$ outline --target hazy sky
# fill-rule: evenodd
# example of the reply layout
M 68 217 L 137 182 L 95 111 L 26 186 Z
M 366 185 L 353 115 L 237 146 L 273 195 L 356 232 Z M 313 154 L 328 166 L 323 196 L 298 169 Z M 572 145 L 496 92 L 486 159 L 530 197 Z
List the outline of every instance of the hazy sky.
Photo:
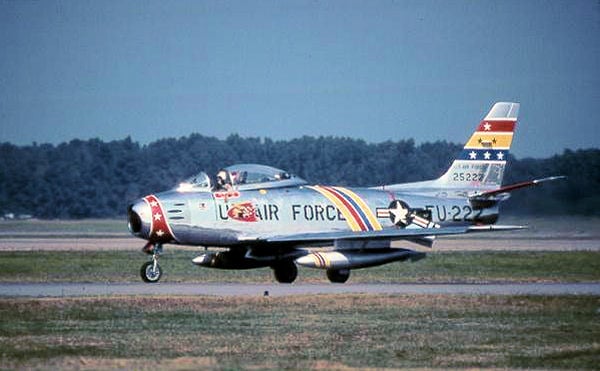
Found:
M 288 1 L 36 1 L 0 0 L 0 141 L 18 144 L 65 142 L 74 138 L 112 140 L 129 136 L 144 144 L 163 137 L 184 137 L 194 132 L 224 138 L 233 132 L 245 136 L 286 139 L 309 135 L 347 136 L 372 142 L 413 138 L 418 142 L 440 140 L 464 142 L 495 101 L 520 101 L 521 113 L 512 152 L 518 157 L 544 157 L 570 149 L 600 147 L 600 1 Z

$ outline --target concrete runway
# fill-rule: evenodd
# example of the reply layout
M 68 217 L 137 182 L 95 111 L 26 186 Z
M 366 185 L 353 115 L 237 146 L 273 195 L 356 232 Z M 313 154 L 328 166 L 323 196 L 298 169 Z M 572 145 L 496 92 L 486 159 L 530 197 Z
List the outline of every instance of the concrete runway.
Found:
M 421 294 L 438 295 L 600 295 L 600 283 L 540 283 L 472 284 L 312 284 L 239 284 L 235 283 L 219 284 L 161 283 L 154 284 L 135 283 L 2 283 L 0 287 L 0 297 L 69 297 L 92 296 L 145 295 L 224 296 L 228 297 L 237 296 L 264 296 L 266 291 L 271 296 L 315 295 L 324 294 L 400 294 L 417 295 Z

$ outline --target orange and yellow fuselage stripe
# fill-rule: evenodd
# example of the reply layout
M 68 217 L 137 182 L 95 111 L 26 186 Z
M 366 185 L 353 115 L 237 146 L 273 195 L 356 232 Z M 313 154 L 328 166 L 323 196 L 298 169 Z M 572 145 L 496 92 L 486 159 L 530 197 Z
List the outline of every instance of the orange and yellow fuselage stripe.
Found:
M 382 230 L 382 227 L 374 214 L 364 200 L 351 190 L 343 187 L 335 187 L 338 191 L 342 192 L 347 196 L 351 198 L 359 208 L 359 210 L 365 215 L 362 217 L 366 217 L 371 229 L 369 230 L 375 230 L 377 231 Z
M 382 228 L 380 224 L 364 200 L 351 190 L 341 187 L 313 186 L 308 188 L 315 190 L 324 196 L 337 207 L 344 217 L 352 231 L 364 231 L 381 230 Z

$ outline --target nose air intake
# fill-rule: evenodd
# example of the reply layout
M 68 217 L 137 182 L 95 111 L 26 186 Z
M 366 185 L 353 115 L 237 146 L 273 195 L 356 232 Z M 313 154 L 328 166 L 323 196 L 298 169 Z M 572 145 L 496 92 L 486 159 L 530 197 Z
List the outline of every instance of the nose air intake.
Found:
M 153 243 L 167 243 L 175 240 L 172 230 L 167 219 L 172 216 L 168 215 L 169 210 L 180 214 L 180 209 L 168 210 L 164 209 L 160 200 L 154 195 L 148 195 L 141 199 L 136 201 L 129 205 L 128 210 L 128 228 L 131 234 L 137 237 L 145 239 Z
M 134 204 L 130 204 L 128 208 L 128 228 L 131 234 L 138 235 L 142 230 L 142 221 L 140 217 L 137 212 L 133 210 L 134 208 Z

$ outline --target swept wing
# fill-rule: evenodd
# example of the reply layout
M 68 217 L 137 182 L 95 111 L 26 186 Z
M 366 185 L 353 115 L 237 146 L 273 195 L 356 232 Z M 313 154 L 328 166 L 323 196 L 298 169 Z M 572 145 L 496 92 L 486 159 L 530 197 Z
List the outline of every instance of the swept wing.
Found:
M 359 232 L 345 231 L 322 232 L 316 233 L 302 233 L 282 235 L 266 236 L 243 236 L 239 240 L 249 243 L 275 244 L 279 243 L 303 245 L 312 244 L 318 244 L 343 240 L 361 240 L 365 241 L 386 239 L 391 240 L 397 240 L 433 237 L 443 235 L 456 235 L 474 232 L 484 232 L 514 230 L 523 229 L 524 226 L 500 225 L 470 226 L 466 225 L 464 226 L 433 228 L 395 229 L 386 229 L 378 231 L 363 231 Z

